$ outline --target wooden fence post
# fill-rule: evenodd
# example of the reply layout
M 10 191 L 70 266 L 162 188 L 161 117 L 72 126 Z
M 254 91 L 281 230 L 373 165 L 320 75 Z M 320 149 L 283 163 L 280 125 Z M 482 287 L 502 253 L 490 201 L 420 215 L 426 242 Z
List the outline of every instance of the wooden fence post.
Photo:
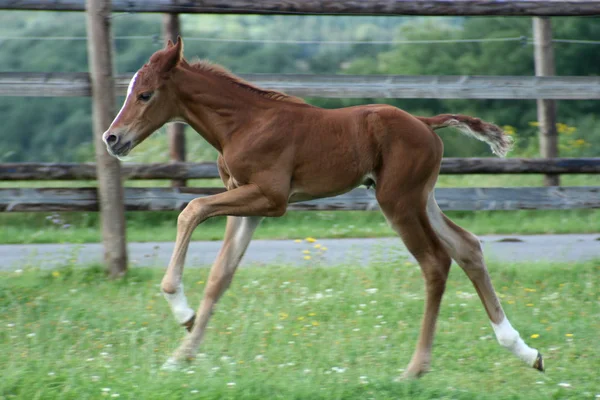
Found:
M 535 67 L 536 76 L 555 76 L 554 54 L 552 43 L 552 35 L 551 22 L 549 17 L 533 17 L 533 23 Z M 556 124 L 556 102 L 553 100 L 537 99 L 537 111 L 539 126 L 539 132 L 540 154 L 543 158 L 554 158 L 558 157 L 558 138 Z M 553 174 L 546 174 L 544 177 L 544 186 L 560 186 L 559 175 Z
M 109 155 L 102 140 L 102 134 L 108 128 L 114 117 L 115 103 L 112 55 L 112 44 L 110 28 L 111 18 L 111 0 L 86 0 L 88 44 L 88 60 L 91 78 L 92 92 L 94 141 L 97 166 L 98 194 L 100 202 L 101 221 L 104 250 L 104 257 L 110 278 L 116 278 L 124 275 L 127 270 L 127 252 L 126 243 L 123 190 L 120 171 L 120 163 L 117 159 Z
M 184 162 L 186 157 L 185 135 L 184 137 L 185 124 L 177 122 L 167 125 L 167 133 L 169 140 L 169 148 L 170 160 L 173 162 Z M 163 35 L 165 42 L 169 39 L 176 43 L 178 37 L 181 33 L 180 27 L 179 14 L 169 14 L 163 14 Z M 175 180 L 171 180 L 171 187 L 186 187 L 186 181 L 174 179 Z

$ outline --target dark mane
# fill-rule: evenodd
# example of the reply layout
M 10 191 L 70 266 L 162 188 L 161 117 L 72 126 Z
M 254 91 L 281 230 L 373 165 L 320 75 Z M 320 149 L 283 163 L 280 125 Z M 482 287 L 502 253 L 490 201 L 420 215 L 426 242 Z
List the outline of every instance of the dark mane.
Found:
M 220 77 L 224 78 L 233 84 L 240 87 L 267 98 L 278 101 L 283 101 L 302 104 L 306 104 L 304 100 L 298 97 L 288 95 L 279 91 L 267 90 L 262 89 L 238 77 L 222 66 L 205 61 L 198 61 L 188 64 L 192 69 L 204 72 L 208 72 Z

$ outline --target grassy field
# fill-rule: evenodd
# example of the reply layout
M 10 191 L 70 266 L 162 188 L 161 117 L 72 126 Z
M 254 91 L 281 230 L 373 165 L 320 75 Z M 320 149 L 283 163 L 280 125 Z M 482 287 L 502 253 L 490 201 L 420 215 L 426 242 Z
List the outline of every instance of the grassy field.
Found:
M 217 310 L 198 359 L 183 372 L 162 372 L 158 368 L 185 334 L 175 323 L 158 289 L 161 271 L 152 269 L 133 269 L 125 281 L 107 282 L 99 266 L 83 269 L 69 266 L 53 271 L 26 270 L 20 273 L 4 273 L 0 278 L 0 364 L 2 368 L 0 399 L 90 399 L 107 398 L 140 399 L 489 399 L 591 399 L 600 397 L 598 332 L 600 328 L 599 262 L 564 264 L 490 265 L 490 270 L 509 317 L 525 339 L 544 354 L 547 371 L 545 375 L 527 367 L 496 343 L 485 313 L 469 281 L 459 269 L 453 267 L 439 321 L 431 373 L 417 381 L 393 382 L 408 362 L 416 341 L 423 304 L 423 282 L 417 266 L 404 260 L 396 265 L 375 264 L 365 268 L 309 265 L 305 268 L 279 267 L 241 269 Z M 192 303 L 198 303 L 208 270 L 190 269 L 185 273 L 186 291 Z
M 477 234 L 532 234 L 555 233 L 600 233 L 600 210 L 573 210 L 527 211 L 512 211 L 450 212 L 447 213 L 456 223 Z M 265 219 L 254 235 L 258 239 L 293 239 L 311 236 L 323 238 L 372 237 L 383 237 L 395 235 L 379 211 L 353 211 L 319 212 L 289 212 L 285 217 Z M 97 213 L 0 213 L 0 243 L 24 244 L 29 243 L 85 243 L 102 241 Z M 157 241 L 173 241 L 176 234 L 177 212 L 158 212 L 148 213 L 132 212 L 127 214 L 127 240 L 136 242 Z M 194 231 L 193 240 L 222 240 L 225 223 L 225 217 L 219 217 L 207 221 Z

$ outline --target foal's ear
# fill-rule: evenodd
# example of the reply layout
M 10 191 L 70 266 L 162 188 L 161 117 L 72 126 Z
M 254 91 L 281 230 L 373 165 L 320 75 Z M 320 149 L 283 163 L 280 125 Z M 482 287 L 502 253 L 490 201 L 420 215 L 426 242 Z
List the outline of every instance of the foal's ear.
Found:
M 160 69 L 162 73 L 168 73 L 180 63 L 183 58 L 183 42 L 180 36 L 178 36 L 177 43 L 173 44 L 172 40 L 168 40 L 167 47 L 164 51 L 162 58 L 160 62 Z

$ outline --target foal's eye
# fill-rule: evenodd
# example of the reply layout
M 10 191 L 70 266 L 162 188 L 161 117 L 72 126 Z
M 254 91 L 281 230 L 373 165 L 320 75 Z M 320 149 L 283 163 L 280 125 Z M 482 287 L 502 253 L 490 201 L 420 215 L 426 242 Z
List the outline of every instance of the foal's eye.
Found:
M 138 99 L 144 102 L 145 102 L 149 101 L 153 94 L 153 92 L 142 92 L 138 97 Z

